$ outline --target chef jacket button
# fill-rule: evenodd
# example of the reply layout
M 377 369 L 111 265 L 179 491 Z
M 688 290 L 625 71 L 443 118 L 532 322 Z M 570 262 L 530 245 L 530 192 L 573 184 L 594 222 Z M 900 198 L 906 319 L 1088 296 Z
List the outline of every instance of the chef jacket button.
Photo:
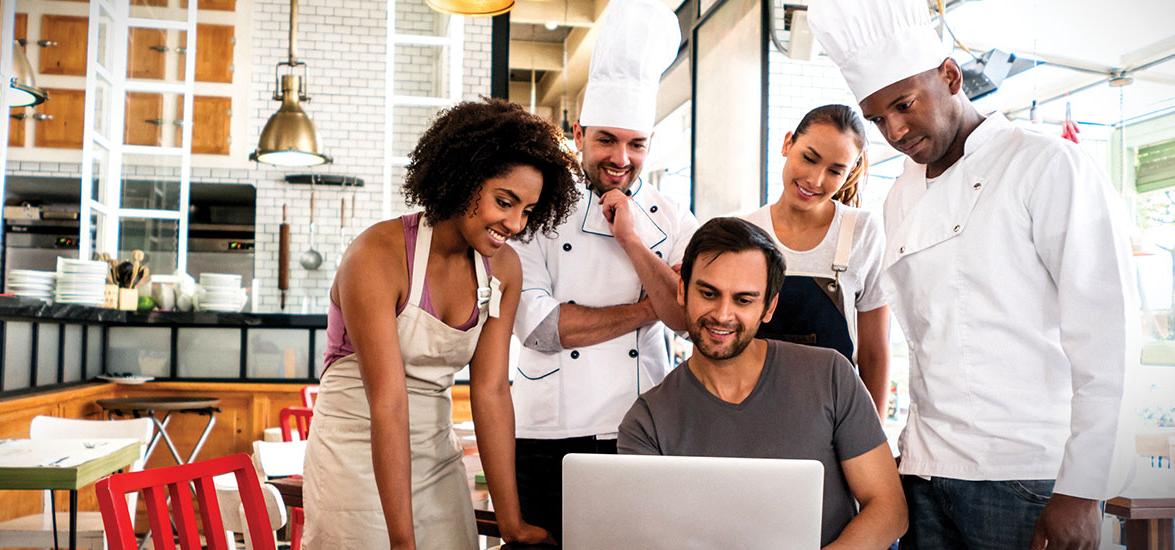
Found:
M 662 258 L 663 256 L 662 252 L 660 251 L 656 251 L 655 254 L 658 258 Z
M 956 225 L 953 227 L 953 231 L 956 233 L 958 233 L 961 229 L 961 225 Z
M 571 359 L 578 359 L 580 355 L 580 354 L 577 350 L 573 350 L 570 354 Z
M 571 251 L 572 249 L 572 245 L 569 243 L 564 243 L 562 247 L 564 251 Z
M 650 212 L 652 213 L 656 213 L 658 210 L 658 206 L 654 205 L 650 207 Z
M 905 252 L 905 248 L 904 246 L 899 248 L 899 253 L 904 254 Z
M 631 358 L 635 358 L 638 357 L 638 351 L 635 349 L 630 349 L 628 353 L 628 354 Z
M 573 305 L 577 304 L 576 303 L 574 300 L 570 300 L 569 299 L 568 304 Z

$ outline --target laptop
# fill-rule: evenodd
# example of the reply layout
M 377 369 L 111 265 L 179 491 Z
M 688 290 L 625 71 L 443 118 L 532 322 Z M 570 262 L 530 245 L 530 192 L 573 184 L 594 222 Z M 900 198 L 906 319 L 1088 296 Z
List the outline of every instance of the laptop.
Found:
M 813 460 L 756 459 L 699 457 L 569 454 L 563 460 L 563 549 L 570 550 L 632 549 L 651 550 L 717 549 L 725 548 L 745 550 L 819 549 L 820 545 L 823 486 L 823 464 Z

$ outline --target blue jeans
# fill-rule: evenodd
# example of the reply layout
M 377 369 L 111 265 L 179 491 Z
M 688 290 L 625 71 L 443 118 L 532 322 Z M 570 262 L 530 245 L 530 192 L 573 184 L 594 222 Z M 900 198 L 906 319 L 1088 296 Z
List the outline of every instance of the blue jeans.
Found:
M 933 478 L 926 480 L 916 476 L 902 475 L 902 482 L 909 511 L 909 527 L 899 544 L 903 550 L 941 550 L 960 549 L 1027 550 L 1031 542 L 1036 521 L 1052 494 L 1054 480 L 970 481 L 945 478 Z

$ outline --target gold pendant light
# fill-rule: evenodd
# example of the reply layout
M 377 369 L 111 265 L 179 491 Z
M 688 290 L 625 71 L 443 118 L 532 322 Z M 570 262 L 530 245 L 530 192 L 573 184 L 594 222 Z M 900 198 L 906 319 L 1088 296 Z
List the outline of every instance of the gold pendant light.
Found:
M 445 14 L 468 16 L 496 16 L 509 12 L 514 6 L 515 0 L 426 0 L 427 5 L 434 10 Z
M 34 73 L 25 53 L 25 49 L 19 40 L 14 40 L 13 49 L 13 67 L 14 75 L 10 81 L 10 107 L 28 107 L 37 105 L 47 100 L 48 96 L 47 92 L 36 85 L 34 77 Z
M 311 100 L 306 93 L 306 64 L 296 58 L 297 0 L 291 0 L 288 60 L 277 63 L 275 70 L 275 82 L 277 86 L 273 98 L 282 102 L 279 110 L 269 118 L 261 134 L 257 150 L 250 155 L 250 160 L 278 166 L 301 167 L 332 163 L 332 158 L 320 152 L 316 131 L 312 122 L 302 108 L 300 102 Z M 290 67 L 291 72 L 277 76 L 282 66 Z M 293 74 L 298 67 L 302 67 L 303 75 Z

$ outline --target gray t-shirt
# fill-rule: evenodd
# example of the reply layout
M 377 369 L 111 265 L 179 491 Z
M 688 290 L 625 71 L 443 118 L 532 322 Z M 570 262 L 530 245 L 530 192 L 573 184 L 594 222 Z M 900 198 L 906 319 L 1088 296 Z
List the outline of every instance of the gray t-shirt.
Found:
M 759 382 L 741 404 L 729 404 L 710 393 L 685 365 L 673 370 L 662 383 L 640 396 L 619 426 L 618 452 L 628 454 L 803 459 L 819 460 L 824 466 L 824 489 L 821 546 L 834 541 L 858 510 L 840 464 L 884 444 L 886 439 L 871 399 L 849 362 L 834 350 L 770 340 Z

